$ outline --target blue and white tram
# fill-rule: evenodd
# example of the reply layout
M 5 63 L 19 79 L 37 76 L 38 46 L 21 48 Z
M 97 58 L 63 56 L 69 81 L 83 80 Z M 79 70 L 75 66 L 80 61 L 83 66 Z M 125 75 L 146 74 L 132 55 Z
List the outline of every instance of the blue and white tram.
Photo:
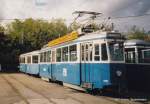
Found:
M 93 33 L 89 33 L 85 35 L 83 35 L 74 40 L 55 45 L 50 47 L 42 48 L 40 52 L 40 70 L 39 75 L 42 77 L 48 78 L 51 80 L 61 81 L 66 84 L 66 83 L 70 85 L 77 86 L 86 89 L 102 89 L 106 87 L 118 86 L 121 83 L 125 84 L 125 64 L 123 47 L 123 43 L 124 39 L 122 38 L 120 33 L 110 32 L 97 32 Z
M 133 39 L 135 40 L 129 40 L 124 43 L 125 51 L 126 68 L 126 72 L 128 84 L 129 89 L 143 91 L 150 91 L 150 43 L 142 40 Z
M 38 75 L 39 73 L 39 51 L 35 51 L 31 52 L 23 54 L 20 55 L 20 71 L 26 73 L 34 75 Z

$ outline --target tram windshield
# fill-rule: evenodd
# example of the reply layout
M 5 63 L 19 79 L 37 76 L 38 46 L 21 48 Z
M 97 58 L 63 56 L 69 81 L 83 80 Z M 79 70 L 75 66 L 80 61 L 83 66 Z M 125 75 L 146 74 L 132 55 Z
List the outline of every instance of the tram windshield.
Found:
M 123 49 L 123 43 L 110 42 L 112 43 L 108 43 L 108 45 L 110 53 L 110 59 L 113 61 L 123 61 L 124 60 Z

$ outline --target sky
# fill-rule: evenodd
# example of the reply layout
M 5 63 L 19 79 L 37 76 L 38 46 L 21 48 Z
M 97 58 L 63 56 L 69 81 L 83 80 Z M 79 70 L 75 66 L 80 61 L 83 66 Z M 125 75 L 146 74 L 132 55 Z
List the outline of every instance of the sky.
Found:
M 150 0 L 0 0 L 0 19 L 12 19 L 16 18 L 20 19 L 27 18 L 43 19 L 60 18 L 66 19 L 67 23 L 69 23 L 73 21 L 73 17 L 75 17 L 71 14 L 75 11 L 78 10 L 94 11 L 103 13 L 104 16 L 116 17 L 123 16 L 130 16 L 141 15 L 149 13 L 150 14 Z M 111 20 L 116 23 L 116 27 L 123 27 L 120 29 L 126 29 L 130 26 L 132 25 L 136 25 L 147 30 L 150 30 L 150 15 L 149 16 L 145 16 L 137 18 L 129 18 L 125 19 Z

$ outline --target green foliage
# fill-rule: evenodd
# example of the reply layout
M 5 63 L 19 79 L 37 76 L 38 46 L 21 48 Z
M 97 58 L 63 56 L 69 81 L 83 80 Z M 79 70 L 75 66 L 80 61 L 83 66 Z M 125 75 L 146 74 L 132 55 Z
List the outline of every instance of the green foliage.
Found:
M 142 29 L 142 30 L 135 26 L 133 26 L 129 31 L 127 35 L 128 35 L 127 38 L 130 39 L 136 39 L 145 40 L 146 34 L 144 29 Z
M 20 45 L 21 44 L 25 45 L 25 50 L 29 51 L 37 49 L 39 49 L 49 41 L 62 35 L 66 34 L 68 30 L 66 25 L 62 19 L 54 19 L 51 21 L 50 22 L 46 21 L 38 20 L 34 20 L 30 18 L 31 19 L 27 19 L 24 21 L 16 20 L 7 26 L 7 32 L 12 40 L 13 41 L 18 41 Z
M 5 30 L 3 26 L 0 25 L 0 33 L 4 32 L 4 30 Z
M 0 60 L 0 63 L 7 64 L 9 63 L 17 65 L 18 63 L 18 58 L 21 53 L 23 53 L 31 51 L 40 49 L 42 46 L 48 43 L 48 41 L 52 40 L 60 36 L 65 35 L 68 31 L 68 29 L 63 19 L 54 19 L 50 21 L 39 20 L 35 20 L 31 18 L 30 18 L 23 21 L 17 19 L 6 26 L 5 30 L 3 26 L 0 26 L 0 30 L 3 33 L 0 38 L 0 59 L 4 59 L 5 60 Z M 3 31 L 5 31 L 5 35 L 4 33 Z

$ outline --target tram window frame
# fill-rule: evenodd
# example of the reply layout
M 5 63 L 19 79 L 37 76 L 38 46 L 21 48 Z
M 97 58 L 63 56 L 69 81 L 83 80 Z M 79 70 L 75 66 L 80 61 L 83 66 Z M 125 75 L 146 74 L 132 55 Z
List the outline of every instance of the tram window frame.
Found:
M 51 61 L 51 62 L 55 62 L 56 60 L 56 50 L 52 50 L 51 53 L 52 56 L 50 57 L 52 58 Z
M 93 49 L 93 43 L 89 42 L 81 44 L 81 61 L 89 62 L 90 60 L 92 62 L 94 58 L 93 59 L 93 55 L 94 57 L 93 52 L 94 54 Z
M 81 60 L 84 61 L 85 61 L 85 45 L 83 43 L 81 46 Z
M 101 46 L 101 60 L 103 61 L 107 61 L 108 59 L 108 53 L 107 44 L 106 43 L 102 43 Z
M 129 50 L 131 51 L 128 50 L 126 51 L 125 52 L 125 62 L 128 63 L 136 63 L 136 59 L 135 55 L 136 55 L 135 51 L 131 50 L 133 51 Z
M 40 62 L 42 62 L 42 53 L 40 53 Z
M 58 48 L 57 50 L 56 48 L 56 62 L 61 62 L 62 60 L 62 48 Z M 59 54 L 58 55 L 58 53 L 59 53 Z
M 30 64 L 31 62 L 31 56 L 27 56 L 27 63 Z
M 69 60 L 69 47 L 67 46 L 65 47 L 63 47 L 62 50 L 62 62 L 68 62 Z
M 89 45 L 87 43 L 85 46 L 85 61 L 89 61 Z
M 38 63 L 39 62 L 38 59 L 39 61 L 39 56 L 37 55 L 33 55 L 32 58 L 32 63 Z
M 47 58 L 47 52 L 44 52 L 43 55 L 43 62 L 46 62 L 47 61 L 46 56 Z
M 25 57 L 20 57 L 20 63 L 25 63 Z
M 44 62 L 44 53 L 42 53 L 44 52 L 40 53 L 40 62 Z
M 47 59 L 46 57 L 46 62 L 51 62 L 51 51 L 47 51 L 47 56 L 46 54 Z
M 70 45 L 69 48 L 69 60 L 72 61 L 72 62 L 77 61 L 77 44 L 73 44 L 75 45 Z M 75 49 L 75 50 L 74 51 L 74 49 Z
M 23 57 L 23 63 L 25 63 L 25 57 Z
M 131 52 L 127 52 L 127 53 L 128 60 L 126 61 L 130 61 L 127 63 L 136 63 L 136 53 L 133 51 L 129 51 Z
M 95 45 L 94 43 L 94 61 L 100 61 L 101 60 L 100 57 L 101 56 L 100 53 L 100 44 L 96 43 Z M 98 50 L 97 51 L 95 46 L 97 45 Z
M 93 61 L 93 44 L 91 42 L 89 45 L 89 61 Z

